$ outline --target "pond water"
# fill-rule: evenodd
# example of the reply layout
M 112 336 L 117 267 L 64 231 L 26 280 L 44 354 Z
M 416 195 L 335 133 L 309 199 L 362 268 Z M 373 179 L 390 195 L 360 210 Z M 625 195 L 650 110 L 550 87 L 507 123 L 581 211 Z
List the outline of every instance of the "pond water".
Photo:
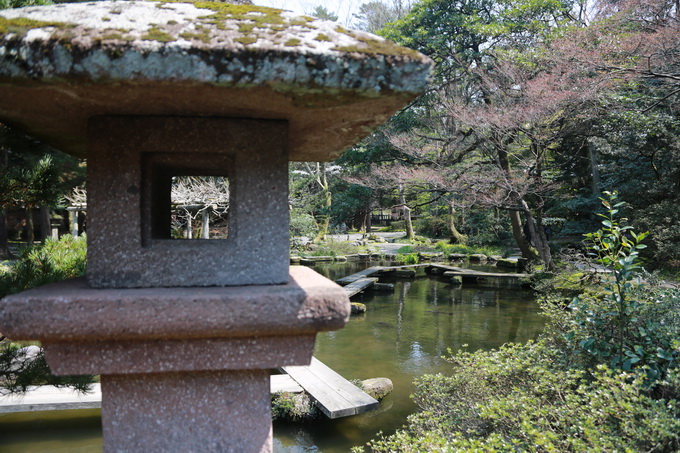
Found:
M 348 379 L 365 379 L 375 377 L 388 377 L 394 382 L 395 390 L 383 400 L 379 410 L 357 416 L 333 420 L 323 418 L 307 423 L 274 423 L 274 451 L 287 453 L 308 452 L 347 452 L 352 446 L 361 445 L 374 437 L 379 430 L 388 434 L 404 425 L 407 416 L 418 409 L 408 396 L 415 390 L 411 382 L 424 373 L 454 373 L 453 368 L 441 357 L 466 345 L 468 350 L 490 349 L 507 342 L 522 342 L 536 337 L 544 326 L 532 292 L 507 283 L 492 282 L 482 285 L 451 286 L 449 279 L 425 276 L 421 269 L 416 279 L 396 279 L 389 282 L 396 284 L 394 293 L 367 293 L 352 299 L 367 304 L 367 313 L 353 317 L 345 328 L 339 331 L 318 334 L 314 356 Z M 98 410 L 49 413 L 0 415 L 0 451 L 9 453 L 84 452 L 100 452 L 102 444 Z M 348 263 L 344 265 L 319 266 L 315 269 L 333 280 L 363 269 L 366 264 Z

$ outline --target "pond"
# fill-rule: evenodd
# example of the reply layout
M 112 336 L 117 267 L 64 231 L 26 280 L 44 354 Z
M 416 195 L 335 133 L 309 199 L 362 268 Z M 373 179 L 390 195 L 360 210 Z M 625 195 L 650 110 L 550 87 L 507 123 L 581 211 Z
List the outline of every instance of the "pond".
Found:
M 453 287 L 447 278 L 426 277 L 421 269 L 416 279 L 396 279 L 389 282 L 396 284 L 394 293 L 367 293 L 352 299 L 367 304 L 367 313 L 353 317 L 345 328 L 339 331 L 318 334 L 314 356 L 348 379 L 364 379 L 376 377 L 388 377 L 394 382 L 395 390 L 383 400 L 379 410 L 357 416 L 333 420 L 323 418 L 307 423 L 274 423 L 274 451 L 287 453 L 308 452 L 347 452 L 352 446 L 361 445 L 374 437 L 379 430 L 388 434 L 404 425 L 407 416 L 418 409 L 408 396 L 415 390 L 412 383 L 416 377 L 426 373 L 453 373 L 454 369 L 441 357 L 466 345 L 468 350 L 490 349 L 507 342 L 522 342 L 536 337 L 544 326 L 532 292 L 507 283 L 466 284 L 461 287 Z M 0 451 L 9 453 L 18 452 L 101 452 L 101 429 L 99 423 L 99 411 L 69 411 L 42 415 L 28 414 L 0 415 Z M 315 269 L 333 280 L 363 269 L 366 264 L 348 263 L 343 265 L 319 266 Z

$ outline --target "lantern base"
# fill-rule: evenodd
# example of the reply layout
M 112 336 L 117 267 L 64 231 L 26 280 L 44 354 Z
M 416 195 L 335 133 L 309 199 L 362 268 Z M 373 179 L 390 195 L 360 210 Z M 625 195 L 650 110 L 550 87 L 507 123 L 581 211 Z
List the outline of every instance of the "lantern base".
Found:
M 247 371 L 229 371 L 116 375 L 102 375 L 102 420 L 105 452 L 228 452 L 249 453 L 270 452 L 272 448 L 272 433 L 268 370 L 251 370 Z

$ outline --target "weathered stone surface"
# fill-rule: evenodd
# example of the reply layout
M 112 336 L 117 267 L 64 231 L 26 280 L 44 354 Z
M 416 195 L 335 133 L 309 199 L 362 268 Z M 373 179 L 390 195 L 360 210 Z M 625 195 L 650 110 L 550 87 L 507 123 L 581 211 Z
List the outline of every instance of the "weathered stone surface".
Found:
M 467 257 L 468 256 L 464 254 L 452 253 L 453 254 L 449 254 L 449 260 L 452 261 L 462 261 L 466 259 Z
M 269 370 L 254 371 L 187 373 L 168 373 L 120 376 L 102 376 L 101 383 L 104 397 L 102 401 L 102 425 L 104 437 L 104 452 L 180 452 L 249 453 L 270 452 L 272 448 L 272 432 L 270 416 Z
M 394 386 L 391 380 L 387 378 L 372 378 L 362 381 L 363 391 L 365 392 L 374 398 L 380 400 L 393 391 Z
M 366 311 L 366 305 L 364 304 L 355 302 L 351 302 L 351 313 L 354 314 L 358 314 L 365 313 Z
M 370 288 L 371 290 L 381 292 L 394 292 L 394 284 L 386 283 L 374 283 Z
M 420 252 L 419 251 L 418 256 L 421 261 L 441 261 L 443 258 L 443 253 L 441 252 Z
M 308 365 L 313 352 L 315 334 L 304 334 L 302 335 L 279 335 L 252 337 L 239 337 L 175 340 L 152 340 L 60 342 L 45 344 L 46 358 L 51 369 L 56 375 L 90 374 L 115 375 L 134 374 L 255 369 L 269 369 L 292 365 Z
M 287 123 L 283 121 L 246 120 L 209 118 L 127 117 L 98 117 L 91 120 L 88 166 L 88 260 L 87 279 L 91 286 L 102 288 L 282 284 L 288 280 L 288 188 Z M 222 240 L 170 239 L 170 176 L 228 176 L 230 184 L 229 237 Z
M 468 257 L 469 261 L 478 263 L 481 262 L 486 262 L 488 257 L 484 254 L 469 254 Z
M 16 340 L 39 340 L 44 343 L 143 340 L 185 340 L 203 338 L 221 338 L 312 334 L 317 331 L 338 329 L 347 322 L 350 311 L 349 301 L 343 288 L 305 267 L 291 266 L 287 285 L 278 285 L 190 288 L 96 289 L 89 287 L 83 279 L 75 279 L 44 286 L 6 297 L 0 301 L 0 325 L 6 335 Z
M 504 259 L 502 258 L 497 260 L 496 265 L 497 267 L 506 268 L 515 268 L 515 269 L 520 267 L 519 263 L 517 259 Z
M 90 3 L 72 3 L 0 11 L 0 119 L 46 141 L 71 154 L 85 156 L 85 132 L 88 118 L 98 115 L 194 115 L 283 119 L 291 123 L 291 160 L 315 161 L 332 160 L 344 149 L 358 141 L 426 87 L 432 63 L 426 57 L 366 33 L 347 30 L 337 24 L 268 8 L 205 2 L 199 3 L 105 1 Z

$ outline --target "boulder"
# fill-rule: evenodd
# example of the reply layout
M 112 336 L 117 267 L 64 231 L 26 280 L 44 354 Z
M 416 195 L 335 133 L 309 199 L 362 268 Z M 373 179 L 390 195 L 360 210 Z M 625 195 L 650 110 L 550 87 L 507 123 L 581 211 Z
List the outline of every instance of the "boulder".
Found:
M 387 378 L 379 377 L 380 378 L 375 378 L 364 380 L 362 382 L 363 391 L 372 397 L 379 401 L 394 390 L 394 386 L 391 380 Z
M 463 261 L 468 257 L 464 254 L 454 253 L 450 254 L 449 255 L 449 260 L 452 261 Z
M 518 268 L 519 266 L 518 260 L 514 259 L 500 258 L 496 263 L 496 267 L 507 268 Z
M 483 254 L 470 254 L 472 255 L 468 255 L 468 259 L 471 263 L 475 263 L 486 262 L 487 260 L 487 256 Z
M 366 305 L 361 303 L 353 302 L 351 302 L 351 314 L 358 314 L 365 313 L 366 311 Z
M 462 285 L 463 281 L 463 278 L 460 276 L 450 276 L 452 285 L 457 286 L 458 286 Z
M 394 292 L 394 284 L 386 283 L 374 283 L 369 289 L 374 290 L 372 291 L 389 292 Z
M 443 257 L 443 253 L 441 252 L 421 252 L 417 254 L 419 255 L 418 256 L 421 261 L 440 261 Z

